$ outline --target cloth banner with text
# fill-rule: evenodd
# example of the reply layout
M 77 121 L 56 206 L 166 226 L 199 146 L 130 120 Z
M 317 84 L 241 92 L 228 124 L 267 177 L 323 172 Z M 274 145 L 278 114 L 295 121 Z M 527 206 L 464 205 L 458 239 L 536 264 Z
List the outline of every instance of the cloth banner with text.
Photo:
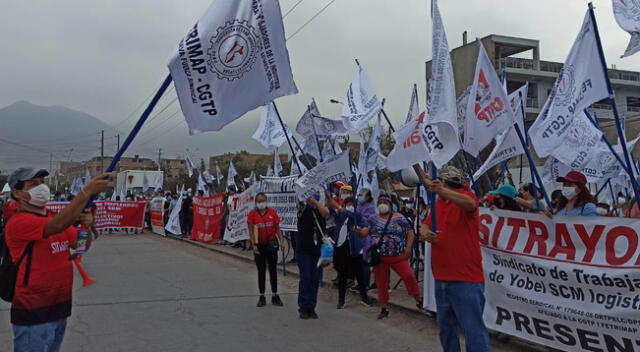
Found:
M 200 242 L 209 243 L 221 239 L 221 224 L 224 213 L 224 194 L 220 193 L 209 197 L 205 197 L 197 196 L 193 198 L 193 219 L 192 238 Z
M 151 228 L 152 228 L 152 232 L 163 235 L 165 235 L 164 213 L 165 209 L 164 208 L 166 200 L 162 197 L 156 197 L 151 200 L 149 204 Z
M 290 176 L 286 177 L 261 177 L 260 190 L 267 196 L 268 206 L 274 209 L 281 219 L 280 226 L 281 230 L 286 231 L 297 231 L 297 223 L 298 219 L 297 210 L 298 199 L 295 192 L 295 182 L 298 176 Z
M 254 199 L 258 189 L 257 184 L 254 184 L 242 193 L 233 196 L 228 199 L 229 214 L 224 234 L 223 240 L 234 243 L 241 240 L 249 240 L 249 235 L 247 221 L 248 214 L 250 210 L 254 209 Z
M 350 150 L 347 150 L 342 153 L 331 157 L 323 161 L 307 172 L 295 182 L 297 198 L 302 201 L 312 196 L 316 193 L 323 192 L 323 187 L 328 184 L 337 181 L 349 180 L 351 176 L 349 157 Z
M 142 228 L 143 224 L 146 202 L 142 201 L 95 201 L 96 211 L 94 217 L 95 227 L 98 229 L 110 228 L 108 229 L 131 228 Z M 46 209 L 50 212 L 57 213 L 69 204 L 69 202 L 51 202 L 46 205 Z

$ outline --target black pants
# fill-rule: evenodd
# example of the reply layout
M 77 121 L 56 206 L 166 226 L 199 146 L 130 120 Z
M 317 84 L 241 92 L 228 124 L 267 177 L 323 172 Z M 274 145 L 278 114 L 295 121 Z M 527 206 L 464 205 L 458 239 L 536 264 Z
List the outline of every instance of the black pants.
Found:
M 272 293 L 277 293 L 278 290 L 277 285 L 277 251 L 268 251 L 260 248 L 260 255 L 254 255 L 254 259 L 257 267 L 258 273 L 258 281 L 259 291 L 262 296 L 265 292 L 266 287 L 266 269 L 268 265 Z
M 356 277 L 361 298 L 364 302 L 368 300 L 367 293 L 367 280 L 365 272 L 365 265 L 362 255 L 351 256 L 349 242 L 345 241 L 343 245 L 334 249 L 334 267 L 338 273 L 339 300 L 339 304 L 344 304 L 346 294 L 348 277 L 350 272 L 354 273 Z
M 182 215 L 179 217 L 182 233 L 184 235 L 188 235 L 191 233 L 193 224 L 193 217 L 188 215 Z

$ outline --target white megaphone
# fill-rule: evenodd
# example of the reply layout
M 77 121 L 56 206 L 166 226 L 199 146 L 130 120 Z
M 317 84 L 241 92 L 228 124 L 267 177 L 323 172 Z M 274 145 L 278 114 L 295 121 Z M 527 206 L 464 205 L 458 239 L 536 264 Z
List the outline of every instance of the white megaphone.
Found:
M 411 188 L 416 187 L 420 184 L 420 179 L 413 167 L 408 167 L 410 168 L 405 168 L 401 170 L 400 169 L 399 175 L 400 181 L 404 186 L 409 187 Z

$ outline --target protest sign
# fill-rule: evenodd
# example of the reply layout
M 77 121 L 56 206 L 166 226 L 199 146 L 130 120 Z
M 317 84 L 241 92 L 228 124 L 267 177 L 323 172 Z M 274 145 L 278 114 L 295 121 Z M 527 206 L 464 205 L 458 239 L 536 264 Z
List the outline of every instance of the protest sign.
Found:
M 228 201 L 229 213 L 224 234 L 224 240 L 230 242 L 234 243 L 241 240 L 249 240 L 249 235 L 247 221 L 247 217 L 250 210 L 254 208 L 254 199 L 258 189 L 257 184 L 250 187 L 242 193 L 230 197 Z
M 142 201 L 95 201 L 96 211 L 94 217 L 95 227 L 98 229 L 110 228 L 108 229 L 131 228 L 142 228 L 143 225 L 146 202 Z M 69 204 L 69 202 L 51 202 L 46 205 L 47 210 L 53 213 L 57 213 Z
M 290 176 L 286 177 L 261 177 L 260 190 L 267 196 L 268 206 L 274 209 L 280 218 L 280 228 L 284 231 L 297 231 L 297 220 L 298 222 L 297 209 L 298 199 L 295 190 L 295 182 L 298 176 Z
M 163 235 L 165 234 L 164 223 L 164 212 L 165 198 L 161 197 L 156 197 L 151 200 L 150 205 L 150 217 L 152 232 Z
M 298 199 L 302 201 L 314 195 L 315 193 L 322 192 L 324 185 L 341 180 L 348 180 L 351 176 L 351 172 L 349 160 L 349 149 L 342 153 L 331 157 L 320 163 L 313 168 L 309 170 L 295 182 L 295 188 Z
M 221 238 L 221 224 L 224 213 L 224 194 L 220 193 L 209 197 L 205 197 L 197 196 L 193 198 L 193 219 L 192 238 L 197 241 L 207 243 L 217 240 Z

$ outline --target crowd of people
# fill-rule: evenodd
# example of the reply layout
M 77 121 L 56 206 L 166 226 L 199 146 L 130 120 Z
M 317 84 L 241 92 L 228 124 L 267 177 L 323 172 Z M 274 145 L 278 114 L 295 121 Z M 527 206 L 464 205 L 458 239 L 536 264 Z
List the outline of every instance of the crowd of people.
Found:
M 614 216 L 640 218 L 637 202 L 619 193 L 615 205 L 599 202 L 589 190 L 586 176 L 574 170 L 556 180 L 563 186 L 550 194 L 552 208 L 548 207 L 540 189 L 531 184 L 524 184 L 517 188 L 510 182 L 501 185 L 479 199 L 458 169 L 448 165 L 440 170 L 437 179 L 432 179 L 419 167 L 419 176 L 429 192 L 435 195 L 435 218 L 430 211 L 430 203 L 422 198 L 403 198 L 393 194 L 382 193 L 375 200 L 370 190 L 355 191 L 351 185 L 341 182 L 332 183 L 331 191 L 316 194 L 299 205 L 298 230 L 292 234 L 294 258 L 299 270 L 298 310 L 300 319 L 317 319 L 318 291 L 326 268 L 320 264 L 325 244 L 332 243 L 332 260 L 338 294 L 337 309 L 345 309 L 349 287 L 358 294 L 362 305 L 373 306 L 368 292 L 375 289 L 379 307 L 378 320 L 389 317 L 389 285 L 391 270 L 400 277 L 408 294 L 421 310 L 423 295 L 409 260 L 422 257 L 423 243 L 430 243 L 440 341 L 445 351 L 460 351 L 457 329 L 463 331 L 468 351 L 489 351 L 489 337 L 483 321 L 484 297 L 484 277 L 479 240 L 479 208 L 543 213 L 549 216 Z M 9 177 L 11 192 L 2 202 L 2 224 L 5 228 L 3 240 L 17 273 L 11 313 L 16 350 L 47 345 L 52 352 L 59 349 L 71 307 L 72 267 L 69 258 L 78 241 L 78 229 L 87 229 L 93 239 L 96 235 L 92 213 L 84 208 L 91 197 L 103 194 L 108 185 L 107 174 L 93 178 L 77 195 L 64 199 L 58 195 L 52 196 L 45 182 L 46 170 L 20 168 Z M 257 272 L 259 297 L 257 307 L 267 305 L 266 290 L 267 271 L 271 290 L 271 305 L 284 306 L 278 293 L 277 252 L 285 247 L 285 242 L 278 212 L 269 206 L 265 193 L 255 195 L 255 206 L 247 218 L 249 240 L 233 244 L 253 252 Z M 193 223 L 193 195 L 190 188 L 182 196 L 180 218 L 183 236 L 189 236 Z M 168 216 L 177 205 L 179 195 L 174 193 L 156 193 L 153 197 L 166 197 L 165 212 Z M 56 215 L 47 212 L 45 206 L 51 200 L 71 202 Z M 150 200 L 151 196 L 127 194 L 127 200 Z M 225 214 L 221 230 L 225 227 L 230 207 L 225 199 Z M 226 192 L 227 200 L 240 190 L 232 186 Z M 54 283 L 44 278 L 52 275 L 58 278 Z M 32 256 L 34 261 L 23 259 Z

